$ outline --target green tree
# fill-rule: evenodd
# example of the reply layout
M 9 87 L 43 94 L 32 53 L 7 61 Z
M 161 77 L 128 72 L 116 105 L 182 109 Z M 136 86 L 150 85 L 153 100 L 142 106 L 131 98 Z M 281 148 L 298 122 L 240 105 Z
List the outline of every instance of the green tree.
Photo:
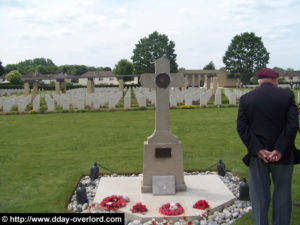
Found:
M 37 69 L 37 67 L 41 65 L 42 66 L 49 67 L 56 67 L 56 66 L 51 59 L 41 58 L 37 58 L 33 59 L 29 59 L 24 61 L 19 62 L 17 65 L 17 70 L 23 75 L 27 74 L 27 73 L 39 70 L 43 71 L 44 75 L 46 73 L 49 73 L 46 68 L 41 68 L 41 67 Z
M 4 67 L 2 65 L 2 61 L 0 59 L 0 75 L 1 77 L 4 73 Z
M 4 68 L 4 74 L 8 74 L 10 72 L 14 70 L 17 70 L 17 64 L 7 64 Z
M 156 31 L 146 37 L 140 39 L 133 51 L 133 55 L 131 58 L 133 63 L 134 69 L 134 74 L 150 73 L 154 73 L 155 69 L 155 60 L 159 58 L 164 56 L 170 60 L 170 72 L 178 72 L 178 66 L 176 62 L 175 45 L 174 41 L 169 41 L 168 36 L 163 34 L 160 34 Z
M 215 70 L 215 66 L 212 60 L 211 62 L 210 60 L 209 64 L 207 64 L 204 68 L 203 66 L 203 70 Z
M 280 67 L 273 67 L 274 70 L 280 71 L 284 71 L 284 69 Z
M 21 76 L 22 78 L 22 74 L 19 71 L 15 70 L 14 70 L 10 72 L 5 76 L 5 79 L 11 83 L 12 84 L 20 84 L 22 83 Z
M 264 46 L 263 41 L 262 43 L 261 37 L 257 37 L 253 32 L 250 33 L 246 32 L 239 35 L 236 35 L 231 42 L 223 58 L 223 62 L 225 65 L 227 70 L 231 72 L 231 77 L 240 77 L 243 84 L 247 84 L 250 80 L 253 75 L 260 69 L 264 67 L 268 64 L 269 58 L 269 54 Z
M 32 64 L 35 66 L 41 65 L 46 66 L 55 66 L 55 65 L 51 59 L 47 58 L 36 58 L 32 60 Z
M 278 83 L 281 84 L 287 83 L 286 82 L 286 81 L 284 77 L 279 77 L 278 79 Z
M 69 75 L 79 76 L 83 74 L 88 71 L 92 71 L 97 69 L 94 67 L 88 67 L 84 65 L 63 65 L 58 67 L 58 72 L 61 73 L 65 73 Z
M 42 65 L 38 65 L 35 69 L 35 71 L 40 73 L 41 74 L 48 74 L 48 71 L 46 66 Z
M 114 70 L 113 68 L 113 73 L 117 75 L 132 75 L 133 73 L 133 64 L 129 61 L 125 59 L 121 59 L 115 66 Z M 122 77 L 121 80 L 122 78 L 124 82 L 132 81 L 133 79 L 133 77 Z M 119 80 L 119 77 L 116 78 Z

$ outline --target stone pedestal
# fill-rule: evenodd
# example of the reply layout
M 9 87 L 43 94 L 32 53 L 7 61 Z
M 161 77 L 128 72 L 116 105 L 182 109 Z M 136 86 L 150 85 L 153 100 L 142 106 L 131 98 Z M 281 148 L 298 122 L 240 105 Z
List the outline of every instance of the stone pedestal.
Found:
M 62 93 L 66 93 L 66 85 L 65 80 L 63 80 L 60 82 L 60 86 L 62 87 Z
M 55 92 L 56 94 L 60 94 L 60 83 L 61 82 L 57 81 L 55 83 Z
M 124 88 L 124 82 L 121 78 L 119 81 L 119 91 L 123 92 Z
M 34 97 L 37 93 L 38 89 L 38 81 L 34 81 L 33 86 L 33 95 Z
M 190 75 L 186 75 L 184 78 L 184 84 L 182 88 L 184 90 L 186 90 L 188 87 L 189 82 L 188 81 L 188 76 Z
M 194 87 L 195 80 L 195 76 L 196 75 L 192 74 L 192 82 L 191 87 Z
M 24 84 L 24 96 L 28 96 L 30 94 L 30 90 L 29 83 L 27 82 L 25 83 Z
M 207 77 L 207 87 L 206 85 L 207 89 L 208 91 L 211 87 L 211 77 Z
M 171 143 L 149 143 L 147 140 L 144 144 L 144 157 L 143 172 L 142 193 L 152 193 L 152 176 L 175 176 L 175 188 L 176 192 L 182 191 L 186 191 L 186 185 L 184 181 L 183 155 L 182 149 L 182 145 L 180 141 Z
M 87 84 L 87 93 L 94 93 L 94 82 L 93 78 L 89 78 Z
M 215 96 L 216 92 L 216 91 L 218 87 L 217 77 L 214 77 L 213 80 L 213 93 Z

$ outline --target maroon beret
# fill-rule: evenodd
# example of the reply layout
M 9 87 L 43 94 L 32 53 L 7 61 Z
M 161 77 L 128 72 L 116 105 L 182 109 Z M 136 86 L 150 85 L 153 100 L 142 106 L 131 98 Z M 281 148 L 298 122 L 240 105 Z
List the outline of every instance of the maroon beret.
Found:
M 267 68 L 264 68 L 260 69 L 257 73 L 257 75 L 258 79 L 269 78 L 270 78 L 274 79 L 279 77 L 279 73 L 276 71 L 272 69 Z

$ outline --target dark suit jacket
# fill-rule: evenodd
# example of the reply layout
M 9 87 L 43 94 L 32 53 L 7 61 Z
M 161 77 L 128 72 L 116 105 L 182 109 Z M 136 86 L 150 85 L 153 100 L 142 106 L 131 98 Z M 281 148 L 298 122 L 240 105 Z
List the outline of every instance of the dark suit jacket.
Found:
M 298 116 L 298 108 L 295 102 L 293 93 L 291 90 L 279 88 L 274 86 L 270 83 L 263 83 L 260 87 L 244 95 L 240 98 L 240 102 L 237 121 L 237 130 L 243 142 L 248 150 L 248 154 L 242 159 L 248 167 L 249 163 L 251 157 L 257 157 L 257 154 L 260 149 L 266 149 L 270 151 L 275 149 L 282 153 L 282 159 L 277 163 L 289 164 L 300 163 L 300 153 L 295 149 L 294 142 L 299 127 Z

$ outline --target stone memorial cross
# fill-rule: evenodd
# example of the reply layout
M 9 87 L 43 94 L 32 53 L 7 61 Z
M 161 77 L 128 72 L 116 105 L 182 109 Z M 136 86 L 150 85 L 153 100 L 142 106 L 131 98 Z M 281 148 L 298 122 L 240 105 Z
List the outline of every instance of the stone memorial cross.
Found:
M 152 192 L 157 195 L 175 194 L 175 191 L 186 191 L 186 186 L 184 180 L 183 157 L 181 143 L 176 136 L 173 135 L 170 129 L 169 122 L 169 87 L 182 87 L 184 84 L 184 75 L 179 73 L 175 74 L 170 74 L 170 61 L 166 58 L 163 57 L 155 61 L 155 74 L 142 74 L 140 81 L 143 87 L 148 88 L 156 88 L 156 105 L 155 128 L 154 132 L 144 143 L 143 179 L 142 188 L 142 193 L 147 193 Z

